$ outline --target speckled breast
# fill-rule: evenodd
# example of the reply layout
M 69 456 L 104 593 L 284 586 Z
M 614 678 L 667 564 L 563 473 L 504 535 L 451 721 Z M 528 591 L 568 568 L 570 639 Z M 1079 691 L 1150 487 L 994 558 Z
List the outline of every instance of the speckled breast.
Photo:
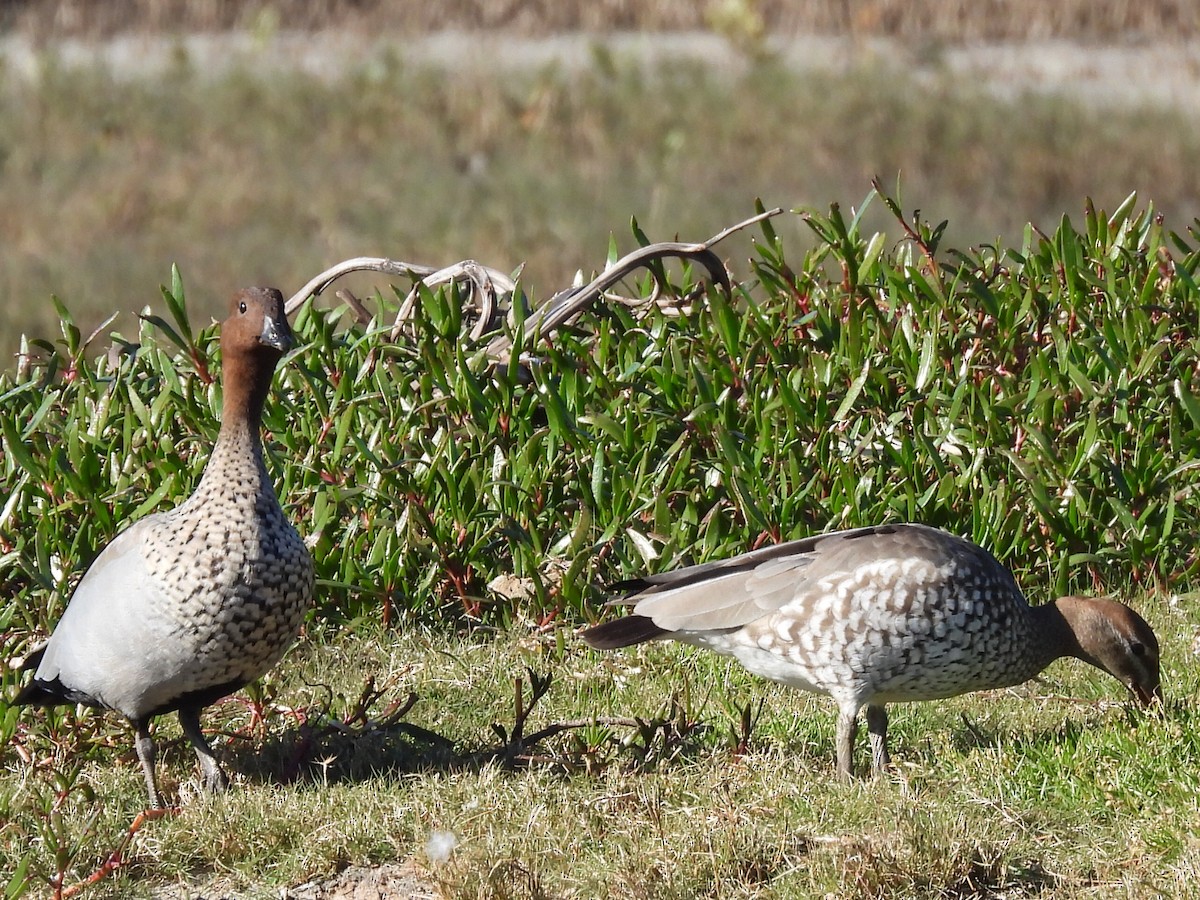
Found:
M 179 646 L 178 658 L 187 664 L 194 687 L 251 681 L 264 673 L 277 662 L 296 637 L 312 596 L 314 574 L 310 554 L 294 527 L 287 522 L 272 494 L 204 498 L 207 502 L 189 503 L 164 516 L 147 545 L 148 574 L 160 584 L 166 604 L 160 612 L 169 623 L 165 639 Z

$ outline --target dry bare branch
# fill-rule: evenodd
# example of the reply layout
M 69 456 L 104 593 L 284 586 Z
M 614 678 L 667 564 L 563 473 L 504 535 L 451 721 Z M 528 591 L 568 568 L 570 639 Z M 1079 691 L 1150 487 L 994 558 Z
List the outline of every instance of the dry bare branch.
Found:
M 703 265 L 710 279 L 730 295 L 732 288 L 728 273 L 712 247 L 735 232 L 783 212 L 775 207 L 731 226 L 706 241 L 698 243 L 664 242 L 647 245 L 621 258 L 587 284 L 559 292 L 535 311 L 525 310 L 525 331 L 544 340 L 598 299 L 639 307 L 667 304 L 665 274 L 660 263 L 672 257 Z M 469 335 L 474 342 L 500 327 L 500 316 L 506 314 L 513 325 L 512 303 L 524 303 L 524 294 L 519 291 L 515 278 L 470 259 L 440 269 L 377 257 L 359 257 L 339 263 L 315 277 L 289 299 L 284 307 L 289 316 L 309 298 L 318 296 L 336 280 L 351 272 L 372 271 L 413 280 L 413 286 L 398 310 L 389 338 L 398 340 L 411 318 L 422 287 L 433 290 L 443 285 L 460 284 L 468 286 L 468 311 L 475 320 Z M 628 298 L 609 293 L 611 289 L 629 274 L 644 267 L 654 276 L 655 286 L 650 298 Z M 513 342 L 505 335 L 498 335 L 488 344 L 487 354 L 497 364 L 507 363 Z M 362 304 L 349 292 L 339 292 L 339 297 L 349 305 L 359 323 L 370 318 Z
M 516 292 L 516 282 L 503 273 L 472 260 L 465 260 L 458 263 L 425 275 L 411 290 L 400 307 L 391 334 L 391 340 L 397 340 L 403 330 L 403 326 L 411 319 L 422 286 L 431 290 L 445 284 L 466 282 L 471 288 L 471 301 L 477 317 L 470 334 L 473 341 L 478 341 L 485 333 L 499 326 L 499 297 L 503 295 L 514 296 Z
M 360 271 L 372 271 L 411 279 L 415 284 L 400 307 L 390 335 L 391 340 L 397 340 L 403 331 L 405 323 L 410 320 L 422 286 L 433 290 L 440 286 L 455 283 L 463 283 L 469 286 L 468 300 L 475 322 L 471 332 L 472 339 L 477 340 L 484 334 L 499 327 L 501 310 L 500 299 L 503 295 L 513 296 L 516 291 L 516 282 L 505 273 L 471 260 L 465 260 L 441 269 L 375 257 L 360 257 L 344 261 L 326 270 L 312 279 L 286 302 L 285 311 L 289 316 L 310 297 L 317 297 L 336 280 L 349 273 Z M 350 292 L 340 291 L 336 295 L 349 305 L 360 325 L 371 319 L 361 303 Z
M 659 302 L 659 294 L 663 288 L 662 275 L 656 264 L 667 258 L 687 259 L 704 266 L 713 282 L 718 284 L 730 295 L 732 290 L 727 271 L 712 247 L 734 233 L 756 223 L 782 213 L 782 208 L 773 208 L 727 228 L 705 242 L 697 243 L 661 242 L 648 245 L 624 256 L 587 284 L 557 294 L 526 318 L 525 330 L 544 339 L 599 298 L 607 296 L 606 292 L 630 273 L 640 268 L 647 268 L 655 276 L 656 286 L 654 295 L 647 302 Z M 488 355 L 498 363 L 507 362 L 512 343 L 507 335 L 499 335 L 487 346 Z M 617 302 L 630 302 L 624 297 Z
M 375 257 L 359 257 L 344 261 L 324 271 L 312 279 L 285 303 L 285 313 L 290 316 L 310 297 L 318 296 L 335 281 L 346 274 L 357 271 L 375 271 L 395 276 L 418 279 L 436 272 L 435 268 Z
M 335 292 L 335 296 L 352 309 L 357 323 L 361 326 L 366 326 L 371 321 L 372 317 L 368 310 L 363 306 L 362 301 L 357 298 L 349 289 L 342 289 Z

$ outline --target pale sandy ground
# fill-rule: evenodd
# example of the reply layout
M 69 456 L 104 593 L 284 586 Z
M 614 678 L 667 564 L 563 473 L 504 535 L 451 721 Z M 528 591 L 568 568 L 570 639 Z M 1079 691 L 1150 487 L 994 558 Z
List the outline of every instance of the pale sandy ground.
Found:
M 218 74 L 236 66 L 264 72 L 298 70 L 330 78 L 356 68 L 368 70 L 389 55 L 406 63 L 459 69 L 499 64 L 510 70 L 553 66 L 568 71 L 590 66 L 599 51 L 654 66 L 675 61 L 702 61 L 719 71 L 735 73 L 749 65 L 747 56 L 721 37 L 707 33 L 661 34 L 561 35 L 529 40 L 511 35 L 450 31 L 413 38 L 340 31 L 292 32 L 284 30 L 266 34 L 226 33 L 171 36 L 139 34 L 121 35 L 100 43 L 70 38 L 39 46 L 22 34 L 0 37 L 0 60 L 9 74 L 20 79 L 34 78 L 49 57 L 65 67 L 101 65 L 121 78 L 154 77 L 184 62 L 199 74 Z M 796 69 L 842 70 L 864 65 L 889 66 L 927 78 L 949 77 L 982 85 L 1007 98 L 1028 92 L 1068 94 L 1091 104 L 1149 104 L 1200 110 L 1200 42 L 1137 42 L 1091 45 L 1061 40 L 1005 44 L 907 44 L 889 39 L 802 36 L 767 41 L 766 50 Z
M 421 865 L 414 860 L 403 862 L 387 863 L 377 866 L 350 866 L 331 878 L 313 881 L 290 888 L 278 889 L 267 894 L 274 900 L 439 900 L 443 896 Z M 155 900 L 241 900 L 241 895 L 230 893 L 226 886 L 215 884 L 190 889 L 167 887 L 153 892 Z
M 418 864 L 410 861 L 405 863 L 394 863 L 370 868 L 354 866 L 349 867 L 334 878 L 293 888 L 280 895 L 283 900 L 401 900 L 437 900 L 441 895 Z

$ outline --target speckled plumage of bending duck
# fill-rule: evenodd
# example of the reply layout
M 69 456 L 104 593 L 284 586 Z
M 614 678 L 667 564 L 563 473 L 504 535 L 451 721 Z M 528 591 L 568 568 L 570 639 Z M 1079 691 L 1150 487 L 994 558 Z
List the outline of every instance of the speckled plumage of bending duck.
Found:
M 310 554 L 294 527 L 285 519 L 264 464 L 260 434 L 261 416 L 277 363 L 292 343 L 281 294 L 274 289 L 248 288 L 233 295 L 228 318 L 221 325 L 223 403 L 220 433 L 195 493 L 177 508 L 148 516 L 122 531 L 96 558 L 82 577 L 49 640 L 25 661 L 26 668 L 37 666 L 33 679 L 16 697 L 17 704 L 46 705 L 81 703 L 117 711 L 131 721 L 151 806 L 161 807 L 149 724 L 152 718 L 177 709 L 181 727 L 198 755 L 205 788 L 215 792 L 229 784 L 200 729 L 201 709 L 263 675 L 276 664 L 295 639 L 312 596 L 314 575 Z
M 908 524 L 852 529 L 772 546 L 738 556 L 614 585 L 628 594 L 614 603 L 633 606 L 632 615 L 587 629 L 581 635 L 592 647 L 611 649 L 668 637 L 734 657 L 752 673 L 792 686 L 832 696 L 839 708 L 836 742 L 838 775 L 850 777 L 858 711 L 865 707 L 875 773 L 888 766 L 886 703 L 938 699 L 1025 682 L 1060 657 L 1076 657 L 1109 673 L 1147 705 L 1160 697 L 1159 645 L 1151 627 L 1131 608 L 1111 600 L 1065 597 L 1044 606 L 1030 607 L 1009 571 L 986 550 L 934 527 Z

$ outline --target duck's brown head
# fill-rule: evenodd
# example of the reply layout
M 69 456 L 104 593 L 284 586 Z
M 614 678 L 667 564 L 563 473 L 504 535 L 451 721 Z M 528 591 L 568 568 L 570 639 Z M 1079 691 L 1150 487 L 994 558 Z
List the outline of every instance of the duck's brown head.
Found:
M 255 421 L 261 414 L 276 365 L 292 344 L 292 333 L 285 314 L 283 296 L 276 288 L 252 287 L 240 290 L 231 297 L 228 317 L 221 324 L 221 338 L 225 418 L 243 416 Z
M 1078 647 L 1072 654 L 1104 670 L 1123 683 L 1140 702 L 1146 705 L 1161 701 L 1160 660 L 1159 642 L 1152 628 L 1137 612 L 1120 602 L 1099 598 L 1065 597 L 1056 602 L 1068 622 Z

